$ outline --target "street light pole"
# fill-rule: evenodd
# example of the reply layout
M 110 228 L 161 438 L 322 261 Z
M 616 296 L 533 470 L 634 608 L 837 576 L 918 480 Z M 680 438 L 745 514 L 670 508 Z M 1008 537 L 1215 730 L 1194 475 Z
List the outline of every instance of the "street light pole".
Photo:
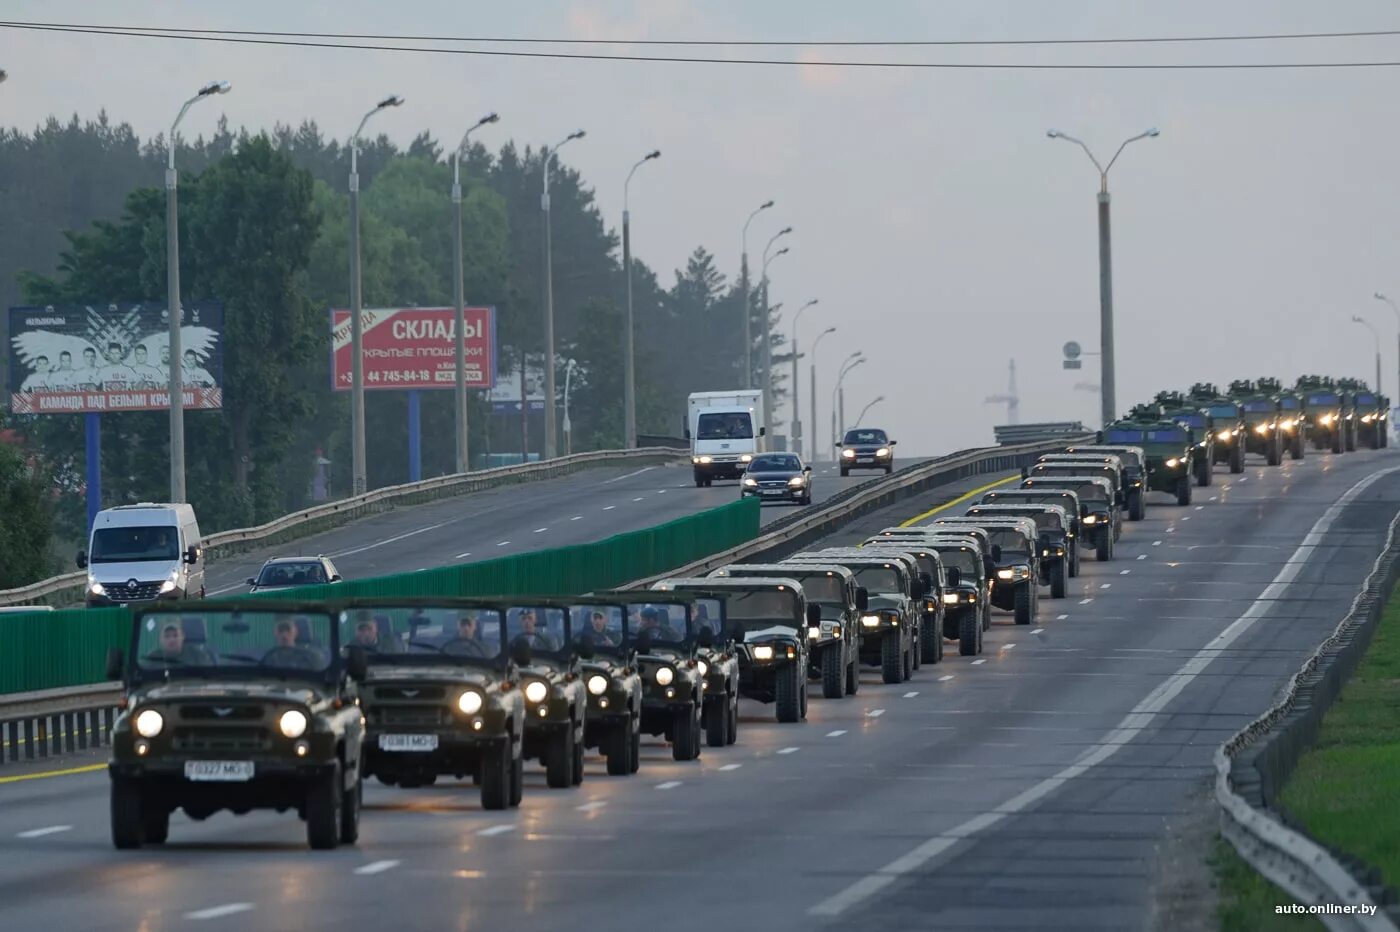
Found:
M 1381 293 L 1377 292 L 1375 298 L 1386 303 L 1396 315 L 1398 325 L 1400 325 L 1400 309 L 1393 300 Z M 1400 329 L 1397 332 L 1397 393 L 1400 394 Z M 1378 384 L 1377 389 L 1379 394 L 1380 389 Z
M 771 358 L 771 310 L 768 304 L 768 265 L 774 259 L 789 252 L 789 247 L 784 247 L 770 257 L 769 252 L 778 239 L 791 233 L 793 228 L 789 226 L 780 231 L 771 238 L 764 252 L 761 282 L 763 313 L 761 332 L 762 344 L 761 359 L 764 423 L 768 430 L 773 430 Z
M 1380 338 L 1379 333 L 1373 325 L 1363 318 L 1359 316 L 1353 316 L 1351 321 L 1361 324 L 1371 331 L 1375 342 L 1375 373 L 1376 385 L 1375 390 L 1378 395 L 1384 392 L 1381 385 Z
M 758 214 L 774 205 L 774 201 L 770 199 L 762 204 L 750 214 L 743 227 L 741 261 L 741 287 L 743 294 L 743 344 L 744 388 L 750 391 L 753 387 L 753 373 L 751 356 L 752 346 L 752 310 L 747 253 L 747 235 L 749 226 Z
M 498 121 L 498 115 L 492 112 L 468 128 L 453 155 L 453 183 L 451 191 L 454 212 L 453 243 L 455 324 L 455 416 L 456 450 L 455 471 L 459 474 L 469 471 L 468 410 L 465 371 L 466 367 L 465 328 L 464 263 L 462 237 L 462 193 L 459 168 L 461 157 L 465 154 L 470 136 L 475 129 Z
M 630 214 L 628 206 L 628 191 L 632 177 L 636 170 L 646 162 L 660 157 L 660 150 L 653 150 L 633 165 L 627 176 L 624 186 L 623 235 L 623 259 L 626 283 L 627 308 L 624 347 L 624 445 L 627 450 L 637 448 L 635 380 L 634 316 L 632 282 L 632 269 L 630 243 Z
M 550 166 L 559 148 L 571 141 L 582 138 L 586 132 L 581 129 L 572 133 L 545 154 L 542 176 L 542 205 L 544 229 L 543 237 L 545 292 L 545 341 L 546 345 L 544 426 L 545 434 L 544 459 L 554 459 L 557 453 L 557 439 L 555 421 L 555 379 L 554 318 L 552 276 L 552 260 L 550 196 L 549 192 Z
M 799 390 L 797 324 L 803 312 L 810 307 L 819 304 L 819 299 L 810 299 L 795 313 L 792 325 L 792 339 L 791 343 L 792 365 L 791 377 L 792 381 L 792 428 L 794 452 L 801 456 L 803 449 L 803 445 Z
M 842 384 L 847 373 L 867 360 L 858 349 L 847 358 L 839 372 L 833 392 L 832 403 L 832 432 L 833 448 L 844 432 L 844 418 Z
M 352 385 L 352 467 L 353 495 L 361 495 L 367 491 L 367 463 L 365 429 L 365 404 L 363 378 L 363 330 L 360 256 L 359 179 L 357 165 L 359 137 L 370 118 L 385 109 L 402 105 L 403 97 L 391 95 L 382 100 L 363 117 L 350 140 L 351 168 L 349 179 L 350 232 L 350 269 Z
M 182 379 L 182 335 L 183 313 L 181 304 L 179 270 L 178 176 L 175 165 L 176 133 L 179 125 L 188 110 L 194 103 L 216 94 L 225 94 L 232 88 L 228 81 L 216 81 L 204 85 L 195 96 L 184 102 L 171 127 L 165 184 L 167 195 L 167 305 L 169 356 L 168 391 L 169 395 L 170 503 L 186 502 L 183 384 Z M 0 82 L 7 74 L 0 70 Z
M 565 443 L 565 455 L 571 455 L 572 451 L 571 437 L 572 433 L 569 408 L 571 377 L 577 362 L 571 358 L 566 362 L 566 376 L 563 400 L 563 421 L 562 425 Z
M 818 421 L 817 416 L 816 365 L 816 350 L 824 337 L 836 331 L 836 326 L 831 326 L 824 331 L 814 340 L 809 367 L 810 425 L 811 435 L 811 461 L 815 462 L 818 455 L 819 447 L 817 440 Z
M 858 428 L 863 421 L 865 414 L 875 405 L 884 401 L 885 400 L 884 396 L 878 396 L 863 408 L 854 425 L 853 428 Z
M 1101 164 L 1084 142 L 1053 129 L 1048 131 L 1047 136 L 1052 139 L 1062 139 L 1080 146 L 1100 173 L 1101 187 L 1098 196 L 1099 268 L 1101 313 L 1101 357 L 1102 374 L 1101 415 L 1105 426 L 1114 420 L 1116 410 L 1116 388 L 1111 258 L 1110 213 L 1110 196 L 1107 184 L 1108 173 L 1122 152 L 1130 143 L 1146 138 L 1155 138 L 1160 132 L 1154 128 L 1123 141 L 1106 167 Z

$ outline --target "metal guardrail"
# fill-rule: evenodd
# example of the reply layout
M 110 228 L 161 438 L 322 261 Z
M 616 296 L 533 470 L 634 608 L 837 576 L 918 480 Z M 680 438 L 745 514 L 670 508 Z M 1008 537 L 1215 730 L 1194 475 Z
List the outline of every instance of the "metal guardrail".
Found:
M 534 480 L 553 478 L 594 466 L 612 464 L 642 464 L 675 460 L 685 452 L 668 447 L 649 447 L 633 450 L 586 452 L 544 461 L 451 475 L 378 489 L 365 494 L 308 508 L 255 527 L 225 531 L 209 535 L 203 544 L 210 563 L 220 557 L 318 532 L 382 510 Z M 86 575 L 85 571 L 59 575 L 24 587 L 0 591 L 0 606 L 79 602 Z
M 0 697 L 0 761 L 13 763 L 77 752 L 110 744 L 110 737 L 122 695 L 121 685 L 116 682 L 88 686 L 4 695 Z
M 996 442 L 1001 445 L 1014 445 L 1052 440 L 1059 438 L 1085 434 L 1086 430 L 1081 422 L 1050 422 L 994 426 L 994 435 Z
M 1391 521 L 1386 545 L 1345 617 L 1288 682 L 1277 702 L 1215 751 L 1215 796 L 1221 811 L 1221 832 L 1241 856 L 1266 878 L 1296 898 L 1300 904 L 1378 906 L 1376 915 L 1316 915 L 1331 930 L 1396 930 L 1400 919 L 1400 896 L 1385 886 L 1379 872 L 1345 853 L 1329 849 L 1310 838 L 1277 807 L 1278 796 L 1302 753 L 1314 742 L 1325 714 L 1359 663 L 1381 618 L 1387 596 L 1400 576 L 1400 516 Z

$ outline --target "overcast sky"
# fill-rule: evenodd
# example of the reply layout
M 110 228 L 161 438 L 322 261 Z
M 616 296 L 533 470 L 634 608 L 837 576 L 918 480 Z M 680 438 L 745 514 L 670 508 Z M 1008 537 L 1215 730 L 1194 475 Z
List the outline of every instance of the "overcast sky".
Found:
M 593 186 L 610 223 L 620 223 L 622 180 L 633 161 L 655 146 L 665 154 L 637 174 L 632 187 L 634 251 L 667 281 L 697 244 L 713 250 L 729 276 L 737 276 L 742 222 L 767 197 L 778 202 L 750 231 L 751 258 L 782 225 L 793 224 L 792 251 L 771 265 L 773 298 L 792 308 L 819 297 L 801 321 L 806 337 L 834 324 L 818 360 L 823 445 L 837 358 L 859 348 L 872 360 L 847 377 L 847 419 L 878 394 L 888 399 L 865 420 L 888 426 L 908 452 L 939 452 L 988 442 L 1006 410 L 982 399 L 1005 390 L 1007 361 L 1016 359 L 1023 421 L 1097 418 L 1097 395 L 1073 386 L 1099 380 L 1095 358 L 1079 374 L 1061 370 L 1061 345 L 1069 338 L 1098 349 L 1098 291 L 1094 169 L 1079 149 L 1044 136 L 1050 126 L 1081 137 L 1105 160 L 1123 139 L 1156 125 L 1162 136 L 1130 146 L 1112 173 L 1119 407 L 1195 380 L 1324 372 L 1373 378 L 1374 340 L 1351 316 L 1364 314 L 1382 333 L 1384 388 L 1396 397 L 1396 318 L 1373 291 L 1400 292 L 1396 95 L 1400 69 L 1096 72 L 852 69 L 511 59 L 448 55 L 272 48 L 5 31 L 0 63 L 11 75 L 0 91 L 0 121 L 28 129 L 51 114 L 91 117 L 102 108 L 146 137 L 164 130 L 186 94 L 213 77 L 233 81 L 232 94 L 192 112 L 181 129 L 192 136 L 213 127 L 220 107 L 233 124 L 256 128 L 310 117 L 342 139 L 372 102 L 392 91 L 408 101 L 373 124 L 403 145 L 424 128 L 450 146 L 482 112 L 500 111 L 502 122 L 478 133 L 483 143 L 551 144 L 579 126 L 589 134 L 563 153 Z M 480 36 L 753 40 L 1086 38 L 1390 29 L 1400 27 L 1393 3 L 1357 0 L 1345 4 L 1001 0 L 854 3 L 831 0 L 533 0 L 529 3 L 244 1 L 236 4 L 7 0 L 8 19 L 191 27 Z M 1296 42 L 954 49 L 711 49 L 710 54 L 975 62 L 1400 61 L 1400 37 Z

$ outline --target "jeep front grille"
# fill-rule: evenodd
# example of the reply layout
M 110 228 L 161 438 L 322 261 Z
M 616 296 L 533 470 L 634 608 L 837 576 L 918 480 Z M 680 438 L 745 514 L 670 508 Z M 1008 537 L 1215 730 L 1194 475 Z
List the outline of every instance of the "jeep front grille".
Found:
M 372 726 L 427 726 L 450 725 L 453 720 L 450 710 L 444 705 L 395 703 L 389 704 L 376 703 L 365 708 L 367 722 Z
M 186 752 L 255 752 L 271 750 L 272 742 L 270 732 L 263 727 L 182 727 L 175 729 L 172 738 L 172 750 Z
M 180 717 L 185 720 L 225 722 L 240 721 L 257 721 L 263 719 L 264 707 L 254 704 L 230 705 L 213 704 L 209 705 L 185 705 L 180 708 Z

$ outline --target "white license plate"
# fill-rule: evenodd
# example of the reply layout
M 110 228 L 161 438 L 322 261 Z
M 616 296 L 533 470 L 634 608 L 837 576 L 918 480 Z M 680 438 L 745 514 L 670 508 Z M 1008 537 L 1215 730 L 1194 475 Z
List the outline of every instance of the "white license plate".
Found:
M 785 490 L 777 489 L 765 489 L 761 490 L 761 494 L 767 496 L 780 496 L 785 494 Z
M 438 736 L 434 734 L 385 734 L 378 737 L 378 746 L 380 750 L 391 752 L 431 752 L 438 748 Z
M 246 782 L 254 777 L 254 761 L 185 761 L 184 770 L 186 779 L 193 781 L 218 782 Z

